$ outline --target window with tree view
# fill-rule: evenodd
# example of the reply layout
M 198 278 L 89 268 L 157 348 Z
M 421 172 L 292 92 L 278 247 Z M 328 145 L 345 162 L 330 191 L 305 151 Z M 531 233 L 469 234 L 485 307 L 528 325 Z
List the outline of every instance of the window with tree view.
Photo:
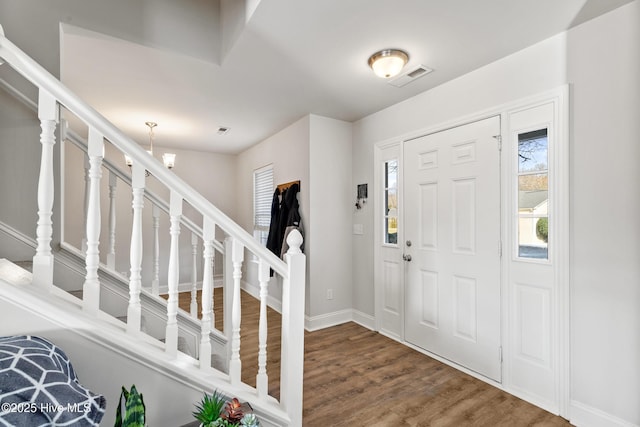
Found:
M 522 258 L 541 259 L 548 259 L 548 232 L 549 228 L 548 205 L 548 144 L 547 129 L 540 129 L 534 131 L 518 134 L 518 256 Z
M 397 244 L 398 222 L 398 188 L 397 184 L 398 180 L 398 160 L 396 159 L 385 161 L 384 168 L 384 177 L 385 181 L 384 188 L 384 242 L 387 244 Z

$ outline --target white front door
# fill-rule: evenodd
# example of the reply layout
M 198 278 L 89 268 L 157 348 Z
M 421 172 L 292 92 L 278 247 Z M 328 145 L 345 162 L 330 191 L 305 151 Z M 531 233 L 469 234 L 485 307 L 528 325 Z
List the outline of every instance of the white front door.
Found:
M 500 147 L 496 138 L 500 133 L 500 118 L 497 116 L 408 141 L 404 148 L 404 242 L 399 242 L 404 248 L 406 269 L 405 284 L 405 340 L 428 351 L 496 381 L 501 381 L 500 321 L 501 317 L 500 278 Z

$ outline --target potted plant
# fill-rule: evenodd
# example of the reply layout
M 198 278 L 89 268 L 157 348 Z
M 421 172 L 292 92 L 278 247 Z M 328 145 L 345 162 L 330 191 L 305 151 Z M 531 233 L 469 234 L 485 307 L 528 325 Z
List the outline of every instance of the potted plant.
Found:
M 216 391 L 211 395 L 205 393 L 202 399 L 196 406 L 196 410 L 192 414 L 200 422 L 202 427 L 259 427 L 259 423 L 257 417 L 253 414 L 251 406 L 247 403 L 240 403 L 238 399 L 234 398 L 228 402 L 225 400 L 224 396 Z
M 139 393 L 133 384 L 130 391 L 127 391 L 123 385 L 120 397 L 119 405 L 117 408 L 116 418 L 114 427 L 145 427 L 145 416 L 146 410 L 142 394 Z

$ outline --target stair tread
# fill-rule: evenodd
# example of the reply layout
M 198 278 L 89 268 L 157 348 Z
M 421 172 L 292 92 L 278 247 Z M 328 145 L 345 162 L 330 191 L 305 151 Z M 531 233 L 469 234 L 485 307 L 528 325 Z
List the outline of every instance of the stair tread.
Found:
M 32 280 L 32 275 L 30 272 L 10 261 L 2 258 L 0 261 L 0 276 L 6 281 L 15 285 L 30 285 Z
M 81 289 L 79 290 L 72 290 L 66 291 L 70 294 L 80 299 L 83 299 L 83 290 Z
M 30 272 L 32 272 L 33 268 L 33 261 L 31 260 L 26 260 L 22 261 L 12 261 L 14 264 Z

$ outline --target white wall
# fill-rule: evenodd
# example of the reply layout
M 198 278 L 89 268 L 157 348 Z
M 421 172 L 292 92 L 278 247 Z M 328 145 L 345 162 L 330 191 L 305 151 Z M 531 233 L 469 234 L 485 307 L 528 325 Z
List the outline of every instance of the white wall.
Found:
M 37 0 L 22 0 L 18 6 L 10 0 L 0 0 L 0 20 L 7 36 L 56 77 L 60 75 L 59 23 L 67 23 L 145 45 L 180 51 L 184 54 L 210 61 L 218 61 L 221 38 L 217 24 L 220 16 L 219 1 L 188 0 L 185 4 L 179 5 L 167 0 L 114 0 L 105 5 L 89 3 L 83 0 L 61 0 L 55 3 L 43 3 Z M 29 22 L 29 31 L 24 31 L 24 22 Z
M 267 165 L 273 165 L 274 185 L 300 180 L 300 190 L 298 197 L 300 208 L 300 213 L 305 231 L 305 253 L 307 257 L 307 271 L 309 271 L 309 265 L 311 254 L 311 237 L 307 228 L 311 221 L 310 207 L 309 151 L 310 129 L 310 116 L 305 116 L 276 134 L 247 150 L 237 156 L 237 168 L 235 177 L 237 214 L 235 220 L 246 230 L 251 233 L 253 229 L 253 171 Z M 281 282 L 272 279 L 269 288 L 269 295 L 281 301 Z M 308 313 L 309 283 L 309 276 L 307 272 L 307 311 Z
M 311 134 L 309 156 L 310 190 L 310 209 L 313 220 L 307 225 L 313 238 L 312 249 L 314 255 L 309 258 L 310 274 L 309 302 L 310 306 L 307 315 L 311 318 L 352 309 L 351 230 L 351 207 L 355 202 L 351 182 L 351 147 L 352 127 L 350 123 L 319 116 L 311 115 Z M 333 293 L 332 299 L 328 299 L 327 290 Z
M 320 317 L 320 322 L 334 313 L 352 309 L 351 267 L 351 207 L 352 202 L 351 183 L 351 123 L 314 115 L 309 115 L 299 120 L 283 130 L 239 155 L 236 181 L 238 198 L 237 221 L 248 231 L 252 230 L 252 218 L 253 170 L 269 164 L 273 165 L 275 185 L 295 180 L 301 180 L 301 190 L 299 194 L 300 209 L 305 235 L 304 251 L 307 256 L 307 282 L 305 311 L 310 322 Z M 270 288 L 270 295 L 280 300 L 281 285 L 273 279 Z M 333 299 L 327 299 L 328 289 L 333 293 Z
M 0 195 L 2 202 L 0 202 L 0 221 L 29 236 L 35 238 L 37 215 L 37 183 L 38 183 L 41 147 L 39 135 L 40 131 L 37 115 L 4 91 L 0 89 Z
M 637 328 L 640 323 L 640 225 L 635 214 L 640 208 L 640 194 L 637 189 L 640 178 L 640 149 L 638 144 L 640 108 L 639 76 L 640 72 L 640 6 L 637 0 L 610 13 L 389 108 L 367 117 L 354 124 L 353 161 L 353 182 L 373 182 L 373 145 L 377 142 L 409 134 L 474 113 L 569 83 L 572 91 L 571 158 L 571 316 L 571 417 L 578 425 L 593 426 L 620 425 L 640 425 L 640 335 Z M 353 222 L 364 224 L 365 235 L 353 238 L 354 284 L 354 308 L 373 315 L 373 203 L 353 215 Z
M 640 157 L 640 4 L 637 0 L 602 17 L 584 24 L 570 31 L 567 38 L 568 80 L 572 85 L 572 103 L 571 226 L 572 244 L 571 287 L 572 311 L 571 315 L 572 395 L 573 402 L 572 415 L 592 420 L 595 412 L 600 411 L 640 426 L 640 223 L 636 214 L 640 209 L 640 168 L 638 164 Z M 589 425 L 605 425 L 608 420 L 595 418 L 599 421 Z

